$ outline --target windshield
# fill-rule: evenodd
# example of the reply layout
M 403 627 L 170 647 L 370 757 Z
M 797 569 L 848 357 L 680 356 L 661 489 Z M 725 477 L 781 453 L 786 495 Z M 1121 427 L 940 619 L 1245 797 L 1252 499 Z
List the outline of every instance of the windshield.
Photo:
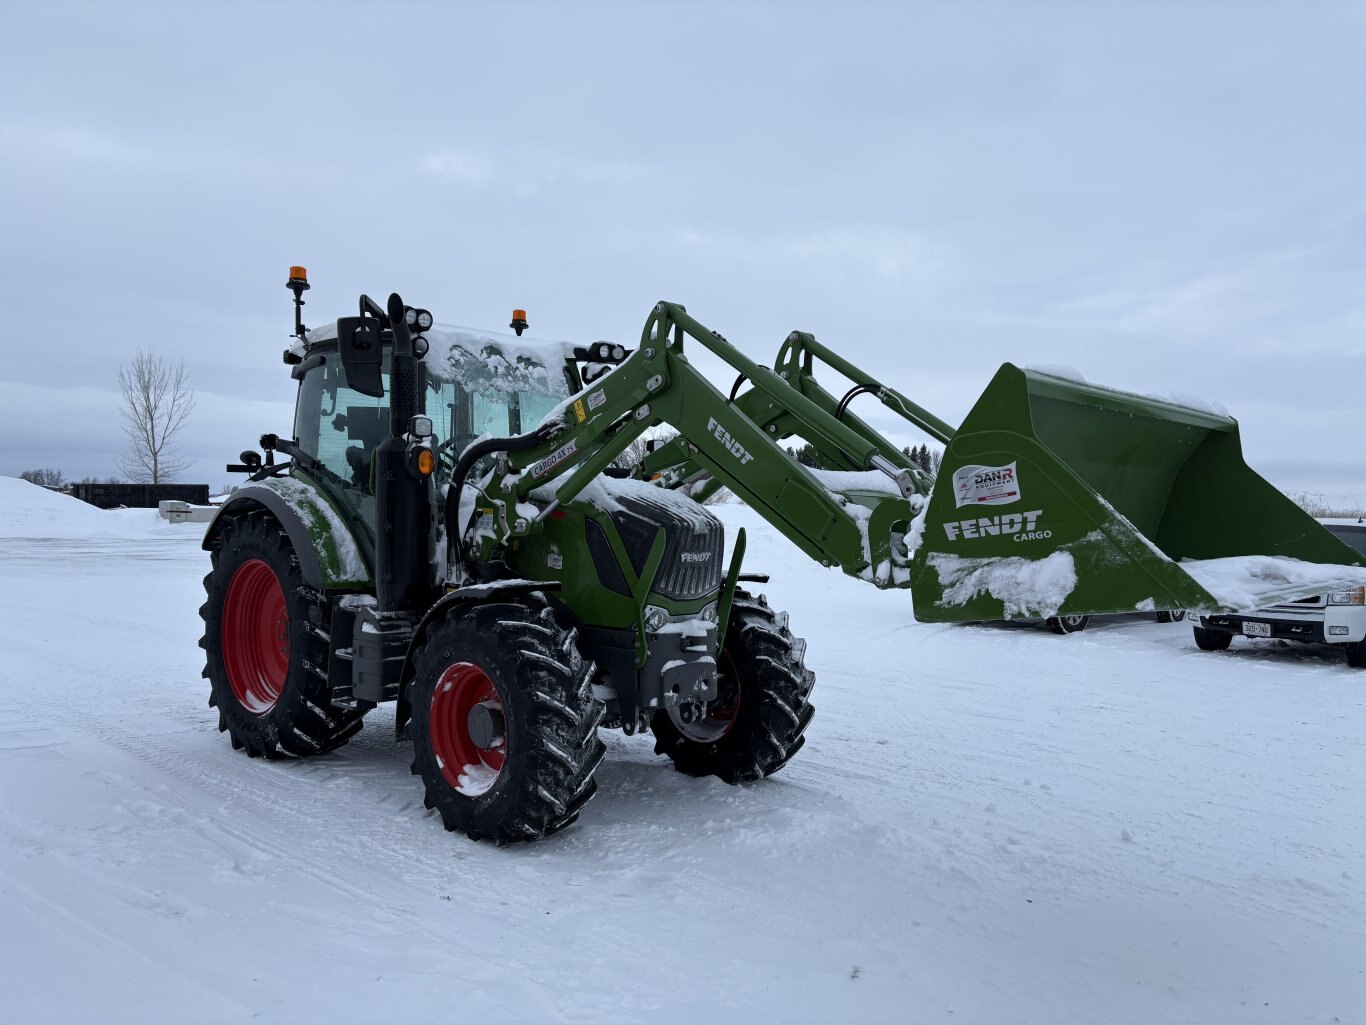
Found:
M 520 434 L 532 429 L 548 413 L 568 395 L 567 389 L 554 395 L 532 392 L 472 392 L 453 381 L 446 381 L 429 376 L 426 397 L 426 414 L 432 419 L 434 436 L 442 449 L 457 453 L 473 440 L 484 435 L 503 437 Z
M 426 414 L 431 418 L 439 455 L 446 466 L 452 465 L 462 448 L 481 436 L 503 437 L 519 435 L 532 429 L 571 393 L 572 380 L 565 364 L 549 358 L 485 338 L 460 338 L 450 343 L 443 358 L 434 351 L 427 361 Z
M 1366 556 L 1366 524 L 1360 525 L 1336 524 L 1325 524 L 1326 529 L 1360 553 Z

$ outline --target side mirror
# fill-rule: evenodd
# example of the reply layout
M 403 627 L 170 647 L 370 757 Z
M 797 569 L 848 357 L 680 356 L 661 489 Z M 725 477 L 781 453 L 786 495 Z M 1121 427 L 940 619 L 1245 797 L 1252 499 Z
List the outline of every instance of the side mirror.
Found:
M 381 328 L 373 317 L 357 317 L 338 318 L 337 325 L 339 353 L 349 387 L 362 394 L 377 398 L 383 398 Z

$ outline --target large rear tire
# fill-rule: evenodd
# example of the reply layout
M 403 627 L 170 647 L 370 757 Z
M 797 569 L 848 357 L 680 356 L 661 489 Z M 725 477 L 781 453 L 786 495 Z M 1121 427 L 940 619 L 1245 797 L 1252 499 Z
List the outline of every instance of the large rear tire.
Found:
M 228 732 L 234 748 L 269 759 L 318 754 L 340 747 L 361 729 L 362 712 L 332 706 L 327 681 L 329 610 L 323 597 L 305 586 L 294 549 L 285 530 L 269 513 L 258 511 L 232 518 L 223 529 L 220 545 L 212 551 L 212 571 L 203 579 L 208 599 L 199 611 L 206 627 L 200 645 L 206 652 L 204 675 L 210 682 L 209 705 L 219 710 L 219 730 Z
M 718 697 L 707 705 L 703 719 L 691 723 L 683 721 L 677 709 L 661 710 L 652 717 L 651 728 L 656 737 L 655 752 L 670 757 L 679 771 L 695 776 L 714 775 L 731 784 L 760 779 L 780 770 L 804 745 L 804 733 L 816 710 L 809 700 L 815 676 L 804 664 L 805 642 L 789 632 L 786 613 L 773 613 L 761 597 L 756 600 L 742 590 L 737 590 L 718 664 Z
M 560 629 L 544 600 L 528 597 L 519 601 L 456 607 L 429 628 L 414 657 L 414 677 L 407 696 L 413 713 L 407 731 L 415 747 L 411 771 L 424 780 L 426 807 L 438 811 L 447 830 L 463 832 L 472 839 L 493 839 L 499 846 L 541 838 L 572 824 L 596 791 L 595 772 L 606 751 L 596 731 L 605 709 L 591 694 L 592 663 L 584 663 L 575 646 L 575 631 Z
M 1230 632 L 1207 629 L 1195 624 L 1193 630 L 1195 643 L 1200 650 L 1207 651 L 1224 651 L 1230 647 L 1233 636 Z

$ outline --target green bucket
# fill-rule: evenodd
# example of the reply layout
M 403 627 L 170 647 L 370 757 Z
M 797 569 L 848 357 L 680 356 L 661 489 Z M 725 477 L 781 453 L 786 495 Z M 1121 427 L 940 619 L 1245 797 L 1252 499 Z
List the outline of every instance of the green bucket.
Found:
M 911 567 L 917 620 L 934 622 L 1161 610 L 1228 611 L 1277 603 L 1366 580 L 1361 570 L 1319 568 L 1361 566 L 1362 559 L 1244 463 L 1236 420 L 1220 414 L 1004 364 L 950 441 L 922 524 Z

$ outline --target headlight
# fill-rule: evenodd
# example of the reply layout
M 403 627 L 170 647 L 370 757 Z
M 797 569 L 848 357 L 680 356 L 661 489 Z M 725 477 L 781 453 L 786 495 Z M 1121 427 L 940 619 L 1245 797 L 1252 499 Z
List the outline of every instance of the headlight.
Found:
M 719 602 L 712 602 L 701 610 L 698 617 L 709 623 L 717 623 L 719 614 Z
M 1366 605 L 1366 586 L 1358 586 L 1349 590 L 1331 592 L 1327 598 L 1330 605 Z
M 419 329 L 424 330 L 430 329 L 433 323 L 432 315 L 426 310 L 417 310 L 416 322 Z
M 656 633 L 669 623 L 670 615 L 665 609 L 653 606 L 645 606 L 643 620 L 647 632 Z

